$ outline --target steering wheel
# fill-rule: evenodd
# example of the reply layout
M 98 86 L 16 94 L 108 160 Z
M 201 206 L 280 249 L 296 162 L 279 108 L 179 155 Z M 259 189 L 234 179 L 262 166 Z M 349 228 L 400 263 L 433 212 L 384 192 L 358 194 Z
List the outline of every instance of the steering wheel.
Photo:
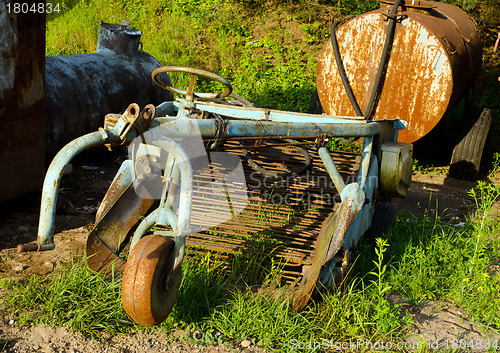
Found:
M 177 66 L 166 66 L 155 69 L 152 73 L 152 79 L 157 85 L 167 90 L 181 95 L 185 95 L 187 101 L 192 102 L 195 95 L 197 98 L 209 99 L 224 98 L 231 94 L 232 90 L 232 85 L 222 77 L 210 72 L 203 70 L 194 68 Z M 191 74 L 188 90 L 182 90 L 161 82 L 157 76 L 162 73 L 167 73 L 170 72 L 183 72 Z M 196 82 L 197 76 L 202 76 L 221 83 L 227 88 L 225 91 L 218 93 L 200 93 L 194 92 L 194 87 Z

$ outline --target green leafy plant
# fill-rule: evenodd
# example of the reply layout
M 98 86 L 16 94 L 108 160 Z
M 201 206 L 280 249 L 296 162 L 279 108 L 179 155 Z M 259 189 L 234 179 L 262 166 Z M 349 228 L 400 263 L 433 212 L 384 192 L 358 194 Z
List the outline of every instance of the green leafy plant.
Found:
M 384 262 L 384 255 L 389 245 L 387 239 L 377 238 L 376 243 L 375 251 L 376 259 L 373 261 L 376 267 L 376 271 L 371 271 L 369 274 L 375 277 L 375 279 L 370 281 L 374 286 L 376 288 L 375 292 L 379 303 L 384 299 L 384 295 L 389 291 L 390 291 L 391 287 L 385 283 L 385 278 L 387 270 L 387 266 Z
M 493 177 L 496 173 L 500 172 L 500 153 L 496 152 L 495 152 L 493 156 L 493 160 L 492 165 L 488 174 L 488 177 Z
M 373 287 L 372 291 L 375 298 L 375 303 L 373 304 L 374 316 L 374 321 L 377 322 L 377 326 L 387 332 L 390 332 L 400 327 L 400 324 L 397 317 L 393 316 L 394 309 L 385 297 L 391 289 L 391 285 L 386 282 L 387 264 L 384 263 L 384 254 L 389 246 L 388 240 L 381 238 L 377 238 L 375 248 L 375 259 L 372 261 L 375 266 L 375 270 L 368 273 L 375 278 L 370 280 L 371 286 Z
M 476 205 L 476 214 L 480 221 L 479 228 L 481 229 L 486 225 L 487 220 L 491 218 L 490 213 L 493 209 L 494 203 L 499 199 L 500 195 L 500 187 L 495 184 L 483 181 L 478 181 L 477 187 L 472 189 L 468 192 L 469 196 L 473 197 L 475 201 Z

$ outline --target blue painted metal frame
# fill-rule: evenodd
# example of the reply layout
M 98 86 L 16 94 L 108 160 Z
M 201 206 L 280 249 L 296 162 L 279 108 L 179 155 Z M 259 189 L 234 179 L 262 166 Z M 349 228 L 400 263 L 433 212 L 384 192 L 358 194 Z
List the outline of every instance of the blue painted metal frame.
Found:
M 54 249 L 55 245 L 53 241 L 54 231 L 54 225 L 57 201 L 57 196 L 60 183 L 66 165 L 78 154 L 88 149 L 109 143 L 119 141 L 119 137 L 111 131 L 100 130 L 80 137 L 67 144 L 55 157 L 51 163 L 46 174 L 43 187 L 38 234 L 37 238 L 38 250 L 49 250 Z
M 367 121 L 360 117 L 343 117 L 323 115 L 313 115 L 257 108 L 246 108 L 199 101 L 191 102 L 174 101 L 163 103 L 156 108 L 157 118 L 152 122 L 151 128 L 185 117 L 193 118 L 190 112 L 194 109 L 218 114 L 228 119 L 224 131 L 218 131 L 216 123 L 213 119 L 204 119 L 194 120 L 203 138 L 230 137 L 261 137 L 272 136 L 282 138 L 306 136 L 350 137 L 364 137 L 364 142 L 357 182 L 366 195 L 372 195 L 376 186 L 371 182 L 367 184 L 368 178 L 378 178 L 378 162 L 374 155 L 374 136 L 381 134 L 381 125 L 375 121 Z M 57 154 L 47 172 L 43 189 L 39 228 L 37 240 L 40 250 L 53 249 L 54 221 L 58 189 L 64 168 L 75 155 L 87 149 L 109 143 L 124 142 L 119 137 L 127 125 L 126 119 L 122 116 L 112 131 L 104 129 L 81 137 L 68 144 Z M 351 233 L 363 232 L 371 222 L 373 211 L 373 196 L 371 196 L 367 205 L 365 205 L 346 236 L 346 244 L 356 242 L 361 234 L 351 235 Z M 186 136 L 191 136 L 196 132 L 187 125 L 177 124 L 159 145 L 178 156 L 183 155 L 173 140 Z M 136 230 L 133 242 L 137 241 L 151 225 L 159 221 L 166 224 L 177 227 L 178 223 L 182 225 L 184 221 L 177 222 L 169 213 L 155 211 L 144 220 Z M 337 190 L 341 193 L 346 185 L 326 147 L 318 145 L 318 152 Z M 129 142 L 138 133 L 132 129 L 127 137 L 125 142 Z M 395 121 L 393 127 L 396 131 L 405 125 Z M 192 201 L 184 199 L 186 206 Z M 188 230 L 182 229 L 181 233 L 185 235 Z M 179 230 L 172 233 L 178 237 Z M 162 200 L 164 206 L 169 203 Z

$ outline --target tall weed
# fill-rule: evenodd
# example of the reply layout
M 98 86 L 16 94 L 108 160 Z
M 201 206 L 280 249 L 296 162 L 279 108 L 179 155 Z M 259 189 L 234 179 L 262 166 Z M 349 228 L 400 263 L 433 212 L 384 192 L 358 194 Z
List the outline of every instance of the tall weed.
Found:
M 471 190 L 470 194 L 475 198 L 478 212 L 466 223 L 451 224 L 442 222 L 439 218 L 417 217 L 406 214 L 399 214 L 397 225 L 393 232 L 393 242 L 400 245 L 389 251 L 393 257 L 388 279 L 394 289 L 415 303 L 430 299 L 450 300 L 467 309 L 474 319 L 499 328 L 500 320 L 500 275 L 497 269 L 500 256 L 499 222 L 491 216 L 492 205 L 499 196 L 499 189 L 497 185 L 479 182 L 477 189 Z

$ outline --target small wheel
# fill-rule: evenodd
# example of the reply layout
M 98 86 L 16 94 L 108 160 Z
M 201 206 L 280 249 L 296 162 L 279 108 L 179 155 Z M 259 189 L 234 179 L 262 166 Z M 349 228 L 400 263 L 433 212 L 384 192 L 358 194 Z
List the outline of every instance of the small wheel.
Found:
M 175 93 L 186 96 L 186 100 L 192 101 L 194 96 L 204 99 L 214 99 L 228 97 L 232 91 L 232 85 L 227 80 L 216 74 L 204 70 L 193 68 L 177 66 L 166 66 L 155 69 L 152 74 L 153 81 L 162 88 Z M 157 76 L 162 73 L 166 73 L 168 72 L 183 72 L 191 74 L 189 86 L 187 90 L 182 90 L 161 82 Z M 226 91 L 218 93 L 198 93 L 194 92 L 194 87 L 197 76 L 202 76 L 221 83 L 227 88 Z
M 177 296 L 181 280 L 181 265 L 172 273 L 175 240 L 157 235 L 151 235 L 142 238 L 134 247 L 127 261 L 122 283 L 122 305 L 126 313 L 135 323 L 145 326 L 157 325 L 165 320 L 172 310 Z

